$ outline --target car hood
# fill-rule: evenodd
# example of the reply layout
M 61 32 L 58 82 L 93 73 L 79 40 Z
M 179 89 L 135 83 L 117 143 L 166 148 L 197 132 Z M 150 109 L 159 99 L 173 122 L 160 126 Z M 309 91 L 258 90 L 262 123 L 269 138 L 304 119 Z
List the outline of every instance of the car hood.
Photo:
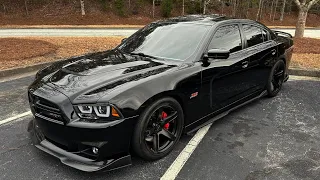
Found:
M 113 49 L 112 51 L 100 52 L 66 60 L 65 63 L 52 64 L 50 75 L 43 78 L 42 82 L 54 88 L 64 94 L 70 99 L 72 103 L 93 103 L 103 96 L 114 90 L 122 88 L 126 88 L 125 86 L 129 84 L 140 83 L 144 80 L 149 80 L 166 71 L 171 70 L 179 64 L 175 63 L 138 56 L 133 56 L 121 53 Z

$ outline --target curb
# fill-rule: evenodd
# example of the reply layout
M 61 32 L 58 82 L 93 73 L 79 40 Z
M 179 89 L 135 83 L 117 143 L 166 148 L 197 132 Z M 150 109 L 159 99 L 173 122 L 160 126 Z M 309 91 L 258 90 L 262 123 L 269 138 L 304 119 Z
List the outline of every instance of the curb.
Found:
M 8 77 L 25 73 L 29 73 L 35 71 L 37 71 L 55 62 L 63 61 L 64 60 L 59 60 L 57 61 L 47 62 L 43 63 L 39 63 L 34 65 L 16 68 L 9 69 L 5 70 L 0 70 L 0 78 L 4 78 Z M 309 70 L 293 68 L 288 69 L 289 75 L 302 76 L 316 77 L 320 77 L 320 69 L 318 70 Z
M 54 62 L 56 62 L 58 61 L 55 61 L 51 62 L 39 63 L 34 65 L 22 67 L 17 68 L 13 68 L 5 70 L 0 70 L 0 78 L 4 78 L 16 75 L 37 71 L 47 66 L 48 66 Z
M 320 77 L 320 69 L 316 70 L 309 70 L 301 69 L 293 68 L 289 68 L 288 73 L 289 71 L 289 75 L 303 76 L 316 77 Z

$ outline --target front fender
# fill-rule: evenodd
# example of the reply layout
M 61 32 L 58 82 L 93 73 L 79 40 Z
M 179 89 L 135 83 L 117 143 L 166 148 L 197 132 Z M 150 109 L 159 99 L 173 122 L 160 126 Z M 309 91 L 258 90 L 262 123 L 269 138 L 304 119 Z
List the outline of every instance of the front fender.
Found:
M 136 81 L 121 87 L 111 92 L 107 95 L 99 99 L 98 102 L 109 102 L 117 106 L 119 109 L 136 111 L 147 101 L 153 97 L 168 92 L 172 95 L 176 95 L 180 97 L 189 97 L 190 92 L 193 90 L 197 83 L 200 87 L 201 81 L 201 66 L 195 66 L 193 64 L 186 67 L 184 67 L 173 72 L 161 75 L 143 82 Z

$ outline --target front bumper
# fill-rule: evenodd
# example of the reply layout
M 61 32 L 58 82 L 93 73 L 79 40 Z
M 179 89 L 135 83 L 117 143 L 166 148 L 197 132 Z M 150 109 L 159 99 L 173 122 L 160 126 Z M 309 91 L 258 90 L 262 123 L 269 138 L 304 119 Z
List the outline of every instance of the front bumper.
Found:
M 82 171 L 91 172 L 102 170 L 102 169 L 107 171 L 116 169 L 131 165 L 131 158 L 130 154 L 125 154 L 117 155 L 104 159 L 96 158 L 98 159 L 89 158 L 82 156 L 80 152 L 70 152 L 67 150 L 58 146 L 50 140 L 46 138 L 46 136 L 42 133 L 41 129 L 37 123 L 37 119 L 30 121 L 28 128 L 29 133 L 30 131 L 31 138 L 37 148 L 60 159 L 62 163 L 69 166 Z M 103 147 L 100 148 L 103 149 Z

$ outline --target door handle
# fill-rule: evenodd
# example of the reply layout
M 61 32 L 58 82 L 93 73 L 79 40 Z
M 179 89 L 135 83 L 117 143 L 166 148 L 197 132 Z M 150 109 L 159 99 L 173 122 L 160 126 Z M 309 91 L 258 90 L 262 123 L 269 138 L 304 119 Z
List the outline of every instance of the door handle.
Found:
M 272 55 L 275 55 L 276 54 L 276 50 L 274 49 L 271 51 Z
M 243 63 L 242 61 L 242 68 L 247 68 L 249 64 L 249 62 L 248 61 L 244 61 Z

